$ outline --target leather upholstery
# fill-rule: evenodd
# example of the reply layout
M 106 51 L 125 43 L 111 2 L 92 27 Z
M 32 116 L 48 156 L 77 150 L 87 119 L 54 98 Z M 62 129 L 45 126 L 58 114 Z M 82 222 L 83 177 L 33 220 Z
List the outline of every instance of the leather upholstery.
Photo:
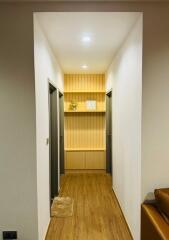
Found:
M 159 209 L 161 213 L 165 214 L 165 216 L 169 218 L 169 188 L 165 189 L 156 189 L 154 192 L 157 203 L 158 209 Z
M 169 240 L 169 226 L 162 217 L 155 207 L 151 205 L 147 204 L 142 204 L 141 229 L 141 240 Z
M 155 190 L 156 203 L 154 204 L 150 203 L 152 204 L 146 203 L 142 204 L 141 213 L 141 240 L 169 240 L 169 225 L 166 220 L 167 219 L 162 216 L 164 213 L 168 220 L 169 208 L 169 189 L 157 189 L 159 190 Z

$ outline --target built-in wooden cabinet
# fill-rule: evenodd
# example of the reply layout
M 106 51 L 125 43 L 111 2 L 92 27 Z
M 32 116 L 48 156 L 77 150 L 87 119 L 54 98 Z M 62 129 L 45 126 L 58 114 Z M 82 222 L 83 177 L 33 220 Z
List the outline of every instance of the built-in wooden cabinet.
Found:
M 66 151 L 65 154 L 65 168 L 68 170 L 76 170 L 74 169 L 81 170 L 83 169 L 88 170 L 104 170 L 106 166 L 105 165 L 106 161 L 105 160 L 105 151 L 97 151 L 99 150 L 93 151 L 89 151 L 85 150 L 87 151 Z
M 68 169 L 85 169 L 85 164 L 86 166 L 85 159 L 85 152 L 81 151 L 66 151 L 65 156 L 65 168 Z
M 105 76 L 102 74 L 66 74 L 64 80 L 64 108 L 65 116 L 64 114 L 65 134 L 65 169 L 73 170 L 88 169 L 100 169 L 104 170 L 106 168 L 105 149 L 106 144 L 105 137 L 105 113 L 106 109 L 105 100 Z M 96 104 L 96 109 L 92 110 L 89 110 L 86 105 L 86 101 L 90 100 L 94 100 Z M 73 101 L 76 105 L 76 109 L 72 109 L 71 104 Z
M 105 156 L 105 151 L 88 151 L 90 152 L 86 152 L 85 157 L 86 157 L 85 160 L 85 168 L 88 169 L 104 169 L 106 168 L 105 163 L 106 165 Z

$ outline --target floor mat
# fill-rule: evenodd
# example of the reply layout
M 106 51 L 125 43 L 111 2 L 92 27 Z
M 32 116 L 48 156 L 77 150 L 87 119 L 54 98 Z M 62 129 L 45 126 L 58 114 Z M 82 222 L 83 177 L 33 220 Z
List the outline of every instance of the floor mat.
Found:
M 73 214 L 73 200 L 69 197 L 55 197 L 53 201 L 53 203 L 51 209 L 51 216 L 54 217 L 71 217 Z

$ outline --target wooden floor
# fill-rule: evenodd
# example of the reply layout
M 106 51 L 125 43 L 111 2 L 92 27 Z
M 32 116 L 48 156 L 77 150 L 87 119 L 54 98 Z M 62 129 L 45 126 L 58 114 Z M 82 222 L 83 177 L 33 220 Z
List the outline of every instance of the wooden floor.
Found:
M 62 179 L 61 189 L 60 196 L 71 196 L 74 200 L 74 212 L 73 217 L 63 218 L 57 218 L 53 217 L 51 220 L 47 235 L 46 240 L 132 240 L 122 214 L 120 210 L 115 197 L 112 191 L 111 184 L 111 177 L 106 174 L 66 174 Z

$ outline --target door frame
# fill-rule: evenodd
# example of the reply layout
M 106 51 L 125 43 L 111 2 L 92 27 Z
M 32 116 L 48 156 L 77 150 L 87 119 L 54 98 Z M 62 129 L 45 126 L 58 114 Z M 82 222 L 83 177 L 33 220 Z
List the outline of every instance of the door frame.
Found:
M 59 106 L 59 94 L 63 95 L 64 97 L 64 95 L 63 91 L 59 90 L 61 89 L 57 87 L 55 83 L 48 78 L 48 87 L 50 83 L 56 90 L 57 92 L 57 125 L 58 129 L 57 133 L 58 145 L 57 153 L 58 151 L 58 193 L 60 190 L 60 124 L 59 120 L 60 118 L 59 113 L 60 115 Z M 64 112 L 64 107 L 63 110 Z
M 53 199 L 55 195 L 57 195 L 59 190 L 58 185 L 58 177 L 59 173 L 58 156 L 58 148 L 53 148 L 52 150 L 52 142 L 54 142 L 55 146 L 58 142 L 58 137 L 57 139 L 58 131 L 58 109 L 57 102 L 58 104 L 57 90 L 56 86 L 48 79 L 48 92 L 49 98 L 48 103 L 49 101 L 48 107 L 49 105 L 49 138 L 48 142 L 49 146 L 49 195 L 50 207 L 52 203 L 52 199 Z M 51 96 L 50 94 L 54 92 L 55 92 L 56 106 L 55 104 L 56 110 L 54 114 L 54 126 L 52 127 L 56 128 L 54 130 L 55 134 L 52 135 L 51 132 Z M 52 187 L 52 167 L 54 164 L 55 164 L 54 170 L 55 168 L 56 170 L 56 184 L 53 190 Z M 57 163 L 52 160 L 54 159 Z
M 59 117 L 58 115 L 59 119 L 58 118 L 59 122 L 58 120 L 59 123 L 59 132 L 58 136 L 59 140 L 59 177 L 63 174 L 65 173 L 64 164 L 64 96 L 63 92 L 58 89 L 58 99 L 59 99 L 58 103 L 59 107 L 58 106 L 59 112 Z M 60 112 L 61 114 L 60 107 L 60 97 L 63 97 L 63 126 L 62 124 L 63 130 L 63 137 L 62 135 L 63 139 L 63 159 L 61 159 L 61 138 L 60 140 L 61 136 L 61 126 L 60 121 L 61 123 L 61 119 Z M 63 160 L 63 168 L 62 170 L 61 160 Z
M 112 141 L 111 142 L 111 163 L 108 164 L 111 164 L 111 168 L 109 172 L 108 167 L 107 151 L 107 143 L 108 145 L 107 140 L 107 115 L 106 118 L 106 172 L 111 174 L 112 176 L 113 172 L 113 108 L 111 111 L 111 136 Z M 112 87 L 110 90 L 106 92 L 106 108 L 107 108 L 107 97 L 110 97 L 111 95 L 111 106 L 113 106 L 113 92 Z M 108 109 L 106 109 L 106 114 L 107 112 Z

